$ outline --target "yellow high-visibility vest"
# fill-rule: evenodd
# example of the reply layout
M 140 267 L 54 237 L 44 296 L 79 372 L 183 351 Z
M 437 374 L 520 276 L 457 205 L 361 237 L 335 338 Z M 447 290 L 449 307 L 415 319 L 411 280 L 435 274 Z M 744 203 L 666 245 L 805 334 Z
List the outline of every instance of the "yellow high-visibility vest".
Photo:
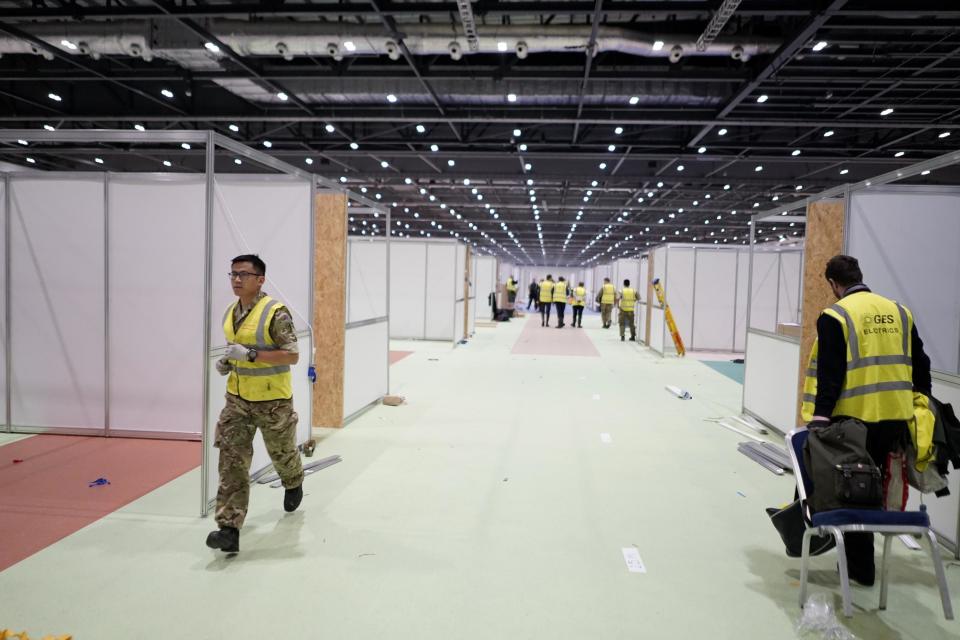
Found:
M 619 307 L 621 311 L 631 312 L 634 311 L 635 303 L 637 299 L 636 292 L 631 287 L 626 287 L 622 290 Z
M 613 284 L 609 283 L 602 284 L 601 297 L 601 304 L 613 304 L 615 301 L 615 288 Z
M 554 282 L 550 280 L 543 280 L 540 284 L 540 303 L 550 303 L 553 299 L 553 294 Z
M 585 306 L 586 295 L 586 291 L 585 287 L 577 286 L 574 290 L 574 301 L 573 306 Z
M 509 277 L 506 284 L 506 288 L 508 292 L 516 292 L 517 290 L 517 286 L 513 279 Z
M 554 284 L 553 293 L 553 301 L 567 303 L 567 285 L 566 281 L 558 281 Z
M 250 401 L 262 401 L 292 398 L 292 377 L 289 365 L 274 365 L 257 362 L 231 360 L 234 367 L 227 380 L 227 392 Z M 228 343 L 235 343 L 263 352 L 277 349 L 268 329 L 275 314 L 284 305 L 268 296 L 264 296 L 254 307 L 234 333 L 234 310 L 239 302 L 236 302 L 227 309 L 223 324 L 224 334 Z
M 909 420 L 914 417 L 914 402 L 912 378 L 912 338 L 913 318 L 909 310 L 900 304 L 871 292 L 862 291 L 848 295 L 822 312 L 838 320 L 842 326 L 847 345 L 846 373 L 839 399 L 831 415 L 853 417 L 865 422 L 877 422 L 887 420 Z M 818 345 L 814 342 L 806 372 L 801 413 L 804 420 L 809 421 L 813 419 L 817 389 L 817 357 Z

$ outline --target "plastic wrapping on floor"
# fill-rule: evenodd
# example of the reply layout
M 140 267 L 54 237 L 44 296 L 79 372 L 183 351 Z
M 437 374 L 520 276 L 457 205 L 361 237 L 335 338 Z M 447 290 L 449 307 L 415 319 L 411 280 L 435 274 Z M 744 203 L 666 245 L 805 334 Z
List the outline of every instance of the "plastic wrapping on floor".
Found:
M 839 622 L 826 594 L 818 593 L 810 596 L 807 600 L 797 624 L 797 631 L 805 637 L 815 634 L 825 640 L 856 640 L 856 636 Z

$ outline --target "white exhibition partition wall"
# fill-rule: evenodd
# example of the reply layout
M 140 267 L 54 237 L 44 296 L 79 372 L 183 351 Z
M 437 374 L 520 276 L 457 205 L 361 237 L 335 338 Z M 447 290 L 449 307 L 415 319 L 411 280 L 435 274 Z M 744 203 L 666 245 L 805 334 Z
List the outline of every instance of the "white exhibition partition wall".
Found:
M 753 254 L 749 328 L 775 333 L 780 323 L 800 323 L 803 262 L 803 250 L 794 246 L 787 248 L 761 245 L 755 246 Z
M 800 339 L 752 329 L 747 332 L 743 394 L 743 411 L 784 433 L 797 426 L 797 392 L 799 383 Z
M 478 256 L 476 260 L 477 266 L 473 279 L 476 298 L 475 311 L 474 315 L 476 320 L 489 321 L 493 315 L 489 303 L 489 295 L 496 292 L 497 266 L 497 259 L 491 256 Z
M 960 285 L 960 252 L 956 249 L 960 236 L 960 187 L 885 186 L 851 193 L 848 229 L 848 252 L 859 260 L 866 284 L 878 293 L 900 301 L 912 311 L 933 369 L 952 374 L 960 374 Z M 905 223 L 905 212 L 909 212 L 909 223 Z
M 7 197 L 7 188 L 6 178 L 0 181 L 0 245 L 3 249 L 4 258 L 0 260 L 0 292 L 5 294 L 0 296 L 0 419 L 3 425 L 7 425 L 7 410 L 8 406 L 7 387 L 6 357 L 8 336 L 6 294 L 7 286 L 7 263 L 10 253 L 10 247 L 7 242 L 7 229 L 10 219 Z
M 654 273 L 647 275 L 647 261 L 641 261 L 640 269 L 644 281 L 659 278 L 679 332 L 687 350 L 742 352 L 745 343 L 749 253 L 746 248 L 709 245 L 668 244 L 653 250 Z M 659 353 L 675 353 L 672 339 L 668 334 L 662 311 L 651 315 L 651 347 Z M 649 302 L 656 308 L 660 306 L 655 298 Z
M 441 340 L 455 342 L 461 339 L 463 331 L 463 306 L 460 302 L 460 325 L 457 325 L 457 298 L 462 297 L 465 262 L 458 262 L 458 247 L 464 250 L 463 244 L 455 240 L 435 239 L 426 240 L 408 239 L 392 239 L 390 251 L 390 288 L 389 329 L 391 338 L 402 339 Z
M 640 288 L 639 284 L 640 280 L 640 260 L 636 259 L 617 259 L 612 264 L 612 274 L 611 279 L 613 283 L 618 290 L 622 288 L 624 279 L 629 279 L 632 287 L 638 289 L 638 294 Z
M 898 300 L 911 310 L 933 370 L 933 394 L 940 400 L 960 409 L 960 289 L 956 284 L 960 278 L 960 255 L 955 246 L 960 235 L 960 188 L 944 186 L 887 186 L 855 191 L 850 194 L 847 224 L 847 253 L 858 258 L 866 283 L 877 293 Z M 951 495 L 943 498 L 924 496 L 933 529 L 960 559 L 960 471 L 955 470 L 949 475 Z M 915 505 L 920 501 L 919 495 L 912 490 L 911 503 Z
M 218 482 L 218 451 L 214 446 L 216 425 L 226 389 L 226 378 L 218 375 L 213 364 L 222 354 L 226 346 L 223 328 L 225 311 L 235 300 L 227 276 L 232 258 L 240 254 L 257 253 L 268 267 L 263 291 L 282 302 L 290 311 L 298 332 L 300 356 L 298 364 L 292 366 L 294 408 L 300 417 L 297 429 L 297 444 L 310 440 L 312 398 L 308 370 L 312 359 L 311 302 L 313 191 L 309 181 L 286 175 L 219 175 L 214 177 L 211 260 L 213 265 L 210 286 L 211 301 L 208 394 L 209 432 L 207 436 L 207 490 L 211 499 L 215 496 Z M 255 438 L 251 476 L 258 476 L 271 463 L 259 432 Z
M 343 415 L 346 421 L 365 408 L 375 403 L 388 393 L 389 342 L 388 317 L 388 253 L 394 242 L 373 241 L 363 238 L 349 237 L 347 245 L 347 312 L 345 338 L 344 405 Z

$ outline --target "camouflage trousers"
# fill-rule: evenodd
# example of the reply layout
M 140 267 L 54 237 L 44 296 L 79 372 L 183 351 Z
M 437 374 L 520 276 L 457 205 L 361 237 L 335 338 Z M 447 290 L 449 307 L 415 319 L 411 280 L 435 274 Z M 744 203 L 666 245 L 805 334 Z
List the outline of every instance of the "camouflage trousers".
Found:
M 609 303 L 601 303 L 601 311 L 602 323 L 604 327 L 611 325 L 611 316 L 612 312 L 613 304 Z
M 625 330 L 627 326 L 629 326 L 630 334 L 632 339 L 636 339 L 635 315 L 635 311 L 625 311 L 621 309 L 619 311 L 619 322 L 620 336 L 625 338 Z
M 253 453 L 253 442 L 256 430 L 260 429 L 266 449 L 285 488 L 290 489 L 301 485 L 304 475 L 300 456 L 296 446 L 296 428 L 299 415 L 294 411 L 292 399 L 255 402 L 245 400 L 227 393 L 226 403 L 217 423 L 214 444 L 219 450 L 219 481 L 215 518 L 218 526 L 241 528 L 247 512 L 250 492 L 250 469 Z

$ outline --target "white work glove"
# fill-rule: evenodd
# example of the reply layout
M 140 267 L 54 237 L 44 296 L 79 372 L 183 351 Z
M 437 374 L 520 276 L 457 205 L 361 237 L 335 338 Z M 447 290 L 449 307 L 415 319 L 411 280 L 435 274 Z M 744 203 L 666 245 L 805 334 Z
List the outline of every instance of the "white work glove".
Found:
M 249 348 L 243 345 L 237 344 L 230 344 L 224 358 L 230 360 L 244 361 L 244 362 L 248 361 L 248 354 Z
M 229 374 L 234 368 L 234 367 L 226 358 L 222 358 L 215 363 L 216 368 L 218 372 L 221 376 L 225 376 Z

